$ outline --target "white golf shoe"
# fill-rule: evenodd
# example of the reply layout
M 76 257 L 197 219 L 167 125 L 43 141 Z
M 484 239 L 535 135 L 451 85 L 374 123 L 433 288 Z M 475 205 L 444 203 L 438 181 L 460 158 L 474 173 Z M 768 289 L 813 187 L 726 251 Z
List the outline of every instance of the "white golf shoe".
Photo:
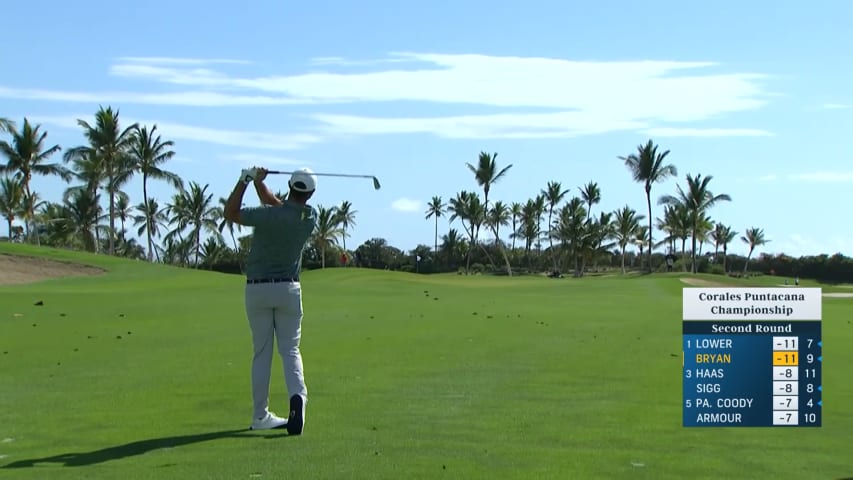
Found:
M 250 430 L 262 430 L 282 428 L 287 425 L 288 420 L 280 417 L 269 411 L 263 418 L 255 419 L 250 427 Z

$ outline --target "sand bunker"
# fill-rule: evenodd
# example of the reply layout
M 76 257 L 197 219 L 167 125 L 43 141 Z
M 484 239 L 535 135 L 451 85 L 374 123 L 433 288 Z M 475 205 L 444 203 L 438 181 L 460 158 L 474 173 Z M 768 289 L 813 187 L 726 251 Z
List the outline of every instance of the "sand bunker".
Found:
M 727 286 L 725 284 L 697 278 L 679 278 L 684 283 L 692 286 L 703 287 L 722 287 Z
M 0 254 L 0 285 L 10 285 L 28 283 L 55 278 L 103 274 L 104 270 L 91 266 L 36 257 L 20 256 L 5 254 Z

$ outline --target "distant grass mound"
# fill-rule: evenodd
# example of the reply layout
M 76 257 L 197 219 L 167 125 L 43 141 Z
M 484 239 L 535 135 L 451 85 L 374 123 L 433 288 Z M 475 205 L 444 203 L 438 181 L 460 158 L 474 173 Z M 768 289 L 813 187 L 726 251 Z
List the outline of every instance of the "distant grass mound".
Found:
M 849 367 L 853 361 L 853 299 L 824 298 L 824 427 L 817 429 L 686 429 L 681 426 L 681 294 L 684 274 L 573 279 L 412 274 L 358 269 L 333 269 L 304 272 L 303 351 L 309 394 L 305 435 L 291 438 L 283 431 L 247 432 L 251 413 L 249 375 L 251 344 L 243 307 L 243 277 L 50 249 L 0 244 L 0 254 L 29 255 L 98 267 L 104 273 L 0 287 L 0 478 L 192 478 L 511 478 L 598 479 L 840 478 L 853 476 L 849 441 L 853 420 L 848 408 L 853 401 Z M 281 415 L 288 413 L 279 359 L 274 360 L 271 406 Z

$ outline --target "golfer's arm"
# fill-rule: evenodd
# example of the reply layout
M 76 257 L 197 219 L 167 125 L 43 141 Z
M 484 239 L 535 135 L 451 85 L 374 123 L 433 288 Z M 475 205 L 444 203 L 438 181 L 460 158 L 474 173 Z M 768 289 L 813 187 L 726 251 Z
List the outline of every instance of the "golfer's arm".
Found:
M 282 205 L 281 200 L 276 197 L 262 181 L 256 180 L 255 179 L 254 183 L 257 193 L 262 204 L 278 206 Z
M 247 186 L 248 185 L 239 180 L 234 189 L 227 200 L 224 209 L 224 216 L 226 220 L 240 224 L 240 209 L 242 201 Z

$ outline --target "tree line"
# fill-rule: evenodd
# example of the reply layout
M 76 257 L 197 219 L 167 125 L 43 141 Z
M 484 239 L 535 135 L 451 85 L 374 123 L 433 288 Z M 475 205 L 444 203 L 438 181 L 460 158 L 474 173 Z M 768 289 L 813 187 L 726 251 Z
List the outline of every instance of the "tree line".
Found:
M 406 270 L 427 273 L 450 271 L 507 275 L 547 272 L 556 277 L 568 273 L 576 277 L 601 271 L 646 272 L 673 270 L 726 274 L 771 273 L 841 281 L 853 279 L 852 260 L 841 255 L 793 258 L 782 255 L 751 258 L 754 250 L 770 241 L 760 227 L 750 226 L 741 233 L 709 216 L 715 204 L 733 201 L 729 195 L 711 191 L 711 175 L 687 174 L 674 192 L 652 196 L 655 185 L 678 176 L 678 168 L 667 160 L 670 153 L 649 140 L 627 155 L 617 157 L 644 192 L 645 209 L 637 211 L 628 204 L 614 211 L 595 211 L 603 193 L 596 181 L 590 181 L 573 192 L 558 181 L 551 181 L 528 200 L 507 202 L 493 199 L 493 187 L 512 172 L 513 164 L 499 167 L 496 153 L 480 152 L 477 162 L 464 164 L 483 193 L 462 189 L 453 198 L 432 197 L 425 212 L 425 220 L 434 222 L 433 246 L 420 245 L 407 253 L 390 245 L 382 238 L 373 238 L 350 251 L 345 244 L 358 214 L 349 200 L 331 208 L 318 204 L 318 225 L 303 258 L 304 268 L 346 265 Z M 156 125 L 121 125 L 118 109 L 99 107 L 92 121 L 78 120 L 85 143 L 66 149 L 47 143 L 47 133 L 24 117 L 20 126 L 10 119 L 0 118 L 0 130 L 9 138 L 0 142 L 0 152 L 7 162 L 0 164 L 0 213 L 6 219 L 10 240 L 101 253 L 189 267 L 241 273 L 250 242 L 250 235 L 240 235 L 241 227 L 223 219 L 224 196 L 215 199 L 207 184 L 185 181 L 165 167 L 175 155 L 173 141 L 162 138 Z M 32 185 L 35 176 L 56 176 L 70 184 L 59 202 L 43 201 Z M 147 191 L 150 181 L 168 182 L 176 191 L 165 201 L 152 198 Z M 141 180 L 142 202 L 133 205 L 127 190 L 133 179 Z M 728 254 L 729 245 L 739 240 L 749 248 L 747 257 Z M 439 235 L 439 218 L 447 218 L 451 228 Z M 128 227 L 146 242 L 140 245 L 128 232 Z
M 165 166 L 175 155 L 173 141 L 162 138 L 156 127 L 134 124 L 122 127 L 118 110 L 101 107 L 95 114 L 93 121 L 77 120 L 86 143 L 64 150 L 47 142 L 47 132 L 25 118 L 20 126 L 10 119 L 0 118 L 0 129 L 11 138 L 0 142 L 0 152 L 7 162 L 0 164 L 0 213 L 6 219 L 10 240 L 193 267 L 208 267 L 238 263 L 248 244 L 246 238 L 236 239 L 241 227 L 224 219 L 225 197 L 214 198 L 207 184 L 185 181 Z M 344 202 L 337 208 L 318 207 L 320 224 L 315 232 L 314 243 L 323 253 L 355 221 L 350 202 Z M 44 201 L 33 187 L 34 178 L 40 176 L 57 176 L 69 184 L 59 202 Z M 165 201 L 152 198 L 147 191 L 151 181 L 163 181 L 175 187 L 175 193 Z M 126 189 L 134 178 L 141 180 L 142 202 L 133 205 Z M 141 246 L 129 233 L 129 227 L 146 242 Z M 61 161 L 52 161 L 61 153 Z M 12 225 L 18 219 L 24 225 Z

